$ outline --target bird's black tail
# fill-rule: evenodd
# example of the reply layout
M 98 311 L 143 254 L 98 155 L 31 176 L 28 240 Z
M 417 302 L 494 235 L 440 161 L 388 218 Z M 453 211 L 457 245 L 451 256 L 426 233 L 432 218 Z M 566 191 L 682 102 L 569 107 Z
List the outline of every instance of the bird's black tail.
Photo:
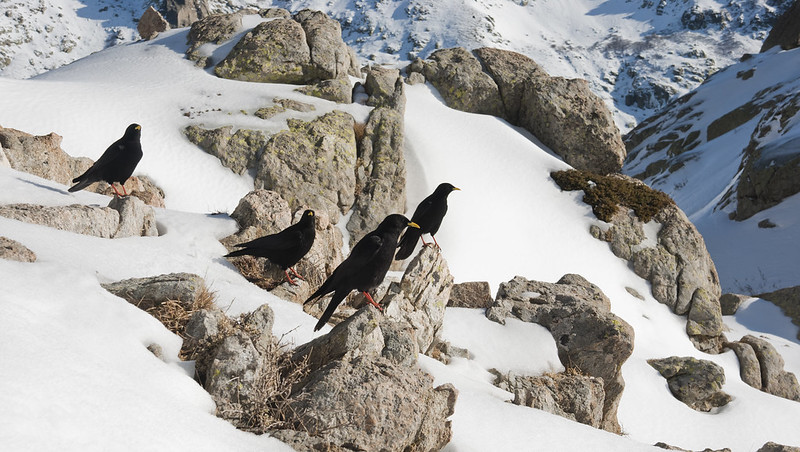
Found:
M 314 329 L 315 332 L 321 329 L 327 322 L 335 311 L 338 306 L 345 297 L 349 291 L 339 291 L 335 292 L 328 305 L 326 309 L 315 326 Z
M 225 257 L 234 257 L 238 256 L 249 255 L 250 254 L 250 250 L 246 248 L 236 250 L 229 253 L 224 256 Z
M 421 235 L 419 228 L 408 228 L 400 239 L 398 246 L 399 250 L 395 256 L 395 260 L 402 260 L 408 258 L 413 251 Z
M 75 192 L 83 189 L 87 187 L 93 183 L 95 181 L 93 181 L 88 178 L 86 178 L 82 179 L 83 176 L 73 179 L 73 183 L 77 182 L 77 184 L 67 190 L 70 192 Z

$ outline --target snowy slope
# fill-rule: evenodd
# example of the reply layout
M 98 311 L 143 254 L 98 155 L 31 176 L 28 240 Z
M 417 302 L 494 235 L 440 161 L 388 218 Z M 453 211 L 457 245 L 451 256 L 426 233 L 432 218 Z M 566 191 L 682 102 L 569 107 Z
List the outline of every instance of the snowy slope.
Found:
M 248 114 L 276 96 L 297 98 L 316 105 L 315 116 L 337 108 L 365 118 L 366 106 L 334 104 L 294 93 L 291 86 L 221 80 L 183 60 L 186 29 L 169 32 L 153 42 L 116 46 L 31 80 L 0 79 L 0 124 L 33 133 L 60 133 L 67 153 L 95 157 L 132 121 L 142 124 L 143 159 L 136 172 L 151 176 L 165 189 L 167 208 L 156 211 L 162 237 L 106 240 L 0 219 L 0 233 L 36 251 L 40 261 L 30 264 L 0 261 L 4 290 L 0 292 L 0 406 L 0 444 L 10 450 L 273 450 L 275 441 L 236 431 L 213 416 L 210 398 L 189 377 L 176 358 L 178 339 L 149 317 L 101 289 L 100 282 L 179 271 L 194 272 L 204 277 L 230 316 L 268 303 L 276 313 L 275 334 L 296 345 L 310 340 L 315 319 L 303 313 L 299 305 L 283 301 L 247 282 L 221 255 L 226 251 L 217 240 L 235 231 L 235 223 L 225 215 L 207 215 L 216 211 L 230 212 L 252 183 L 248 176 L 235 175 L 181 137 L 180 130 L 191 121 L 277 131 L 285 126 L 285 115 L 266 122 Z M 622 370 L 627 384 L 618 413 L 625 435 L 617 436 L 535 410 L 506 403 L 513 396 L 489 384 L 488 368 L 536 373 L 560 369 L 552 338 L 539 326 L 510 321 L 505 327 L 490 322 L 477 310 L 447 309 L 444 338 L 473 351 L 475 358 L 446 365 L 421 356 L 419 362 L 439 383 L 452 382 L 459 390 L 449 450 L 651 450 L 657 440 L 690 449 L 730 447 L 734 451 L 754 451 L 767 441 L 799 445 L 800 404 L 765 394 L 741 383 L 733 352 L 710 357 L 694 349 L 685 333 L 685 321 L 647 295 L 643 302 L 627 293 L 625 286 L 648 295 L 650 287 L 587 231 L 597 221 L 576 192 L 562 193 L 549 177 L 550 171 L 568 166 L 501 119 L 449 110 L 429 86 L 409 86 L 406 121 L 409 208 L 444 180 L 463 189 L 450 197 L 450 211 L 437 237 L 456 281 L 488 280 L 493 288 L 516 275 L 553 282 L 566 273 L 580 273 L 610 296 L 613 312 L 635 327 L 635 351 Z M 712 413 L 697 413 L 671 397 L 664 380 L 644 360 L 675 355 L 709 359 L 724 367 L 731 404 Z M 784 356 L 787 370 L 800 374 L 800 349 L 795 328 L 769 303 L 753 299 L 735 318 L 726 318 L 730 341 L 749 333 L 766 336 Z M 94 193 L 66 193 L 66 187 L 12 170 L 0 169 L 0 203 L 107 204 L 108 198 Z M 169 359 L 162 364 L 144 346 L 158 342 Z
M 676 96 L 686 93 L 713 72 L 734 62 L 745 53 L 756 53 L 776 16 L 787 8 L 791 0 L 686 0 L 682 1 L 574 0 L 566 4 L 553 0 L 209 0 L 212 12 L 229 12 L 245 7 L 282 7 L 294 12 L 307 7 L 324 11 L 342 23 L 343 36 L 364 61 L 403 66 L 417 56 L 425 58 L 437 48 L 461 46 L 471 49 L 486 45 L 516 51 L 531 57 L 552 75 L 586 78 L 594 91 L 605 100 L 622 130 L 628 130 Z M 65 64 L 108 46 L 138 38 L 135 22 L 151 2 L 147 0 L 39 0 L 38 4 L 19 0 L 4 0 L 11 15 L 0 15 L 0 77 L 25 78 Z

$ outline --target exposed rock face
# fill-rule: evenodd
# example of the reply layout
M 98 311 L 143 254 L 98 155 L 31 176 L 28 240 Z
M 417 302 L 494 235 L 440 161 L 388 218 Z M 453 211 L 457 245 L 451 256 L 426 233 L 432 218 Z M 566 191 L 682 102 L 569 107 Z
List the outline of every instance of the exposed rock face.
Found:
M 268 119 L 276 115 L 284 112 L 288 110 L 292 110 L 302 112 L 314 111 L 316 109 L 314 105 L 289 99 L 274 98 L 272 106 L 260 108 L 253 114 L 263 119 Z
M 174 273 L 141 278 L 133 278 L 101 285 L 107 290 L 144 310 L 158 306 L 169 300 L 188 302 L 195 300 L 205 289 L 205 283 L 202 277 L 188 273 Z
M 508 282 L 500 285 L 495 303 L 486 313 L 488 319 L 503 323 L 506 317 L 513 316 L 523 321 L 537 323 L 549 329 L 556 343 L 560 360 L 565 367 L 577 368 L 582 374 L 602 378 L 605 395 L 602 413 L 602 429 L 617 433 L 621 431 L 615 414 L 625 385 L 619 369 L 632 352 L 634 335 L 633 328 L 610 311 L 610 302 L 600 289 L 578 275 L 566 275 L 554 284 L 527 280 L 519 276 Z
M 116 197 L 112 198 L 108 207 L 113 209 L 119 212 L 119 224 L 118 228 L 114 234 L 113 238 L 144 236 L 158 236 L 158 232 L 156 222 L 154 210 L 139 199 L 133 196 L 129 196 L 124 198 Z
M 391 359 L 392 353 L 383 354 L 386 344 L 394 340 L 385 341 L 384 322 L 374 308 L 366 306 L 355 315 L 339 324 L 328 334 L 298 348 L 295 355 L 296 360 L 307 359 L 312 372 L 290 399 L 291 423 L 305 426 L 312 434 L 336 445 L 365 450 L 440 450 L 449 440 L 451 435 L 450 422 L 445 419 L 453 412 L 457 392 L 450 384 L 432 388 L 430 377 L 422 373 L 412 361 Z
M 756 452 L 800 452 L 800 447 L 787 446 L 772 442 L 767 442 Z
M 790 318 L 794 324 L 800 326 L 800 286 L 795 286 L 782 289 L 773 292 L 757 295 L 759 297 L 772 303 L 780 307 L 783 313 Z M 797 337 L 800 338 L 800 332 L 799 330 Z
M 288 120 L 289 129 L 276 134 L 269 140 L 259 161 L 255 181 L 256 188 L 263 188 L 276 191 L 287 200 L 291 208 L 296 209 L 303 205 L 307 205 L 318 211 L 323 210 L 327 213 L 333 222 L 337 222 L 340 214 L 346 212 L 353 205 L 356 180 L 355 174 L 356 160 L 356 145 L 353 127 L 354 121 L 351 115 L 338 111 L 334 111 L 307 122 L 296 120 Z
M 488 282 L 466 282 L 453 285 L 447 306 L 452 307 L 483 308 L 487 308 L 491 306 L 493 302 L 490 286 Z
M 746 335 L 736 343 L 729 343 L 725 345 L 733 349 L 740 361 L 740 371 L 743 381 L 756 388 L 768 393 L 791 400 L 800 401 L 800 386 L 795 375 L 784 370 L 784 362 L 782 357 L 768 341 L 751 335 Z M 756 369 L 760 370 L 760 381 L 756 375 Z M 752 360 L 754 354 L 757 361 Z
M 233 37 L 242 27 L 242 12 L 225 14 L 214 14 L 203 18 L 191 24 L 191 28 L 187 37 L 189 47 L 186 53 L 187 57 L 191 60 L 196 61 L 199 66 L 208 67 L 213 63 L 210 59 L 210 55 L 204 53 L 199 49 L 203 44 L 210 43 L 219 44 Z
M 0 259 L 14 260 L 21 262 L 36 262 L 36 257 L 35 253 L 20 243 L 6 237 L 0 236 Z
M 66 185 L 91 165 L 90 160 L 72 158 L 60 148 L 62 137 L 54 133 L 42 136 L 36 136 L 13 129 L 0 127 L 0 146 L 3 150 L 12 168 L 16 170 L 25 172 Z
M 795 1 L 777 20 L 769 34 L 765 40 L 760 51 L 763 52 L 779 44 L 782 50 L 790 50 L 800 46 L 800 2 Z
M 390 318 L 398 319 L 406 322 L 410 325 L 416 339 L 418 349 L 423 353 L 427 353 L 438 338 L 443 321 L 446 306 L 450 296 L 453 280 L 446 262 L 439 251 L 431 247 L 424 247 L 410 262 L 400 282 L 391 284 L 387 294 L 381 302 L 385 307 L 385 315 Z
M 625 146 L 611 114 L 601 99 L 592 93 L 586 81 L 579 79 L 571 80 L 550 76 L 531 59 L 519 53 L 490 48 L 476 49 L 474 55 L 462 48 L 436 50 L 427 62 L 414 62 L 409 68 L 409 72 L 421 72 L 440 92 L 449 106 L 464 111 L 496 115 L 528 130 L 575 168 L 604 173 L 619 172 L 626 155 Z
M 538 376 L 534 377 L 517 375 L 512 372 L 507 375 L 496 375 L 495 385 L 514 394 L 514 404 L 540 409 L 596 428 L 602 428 L 604 397 L 603 378 L 589 376 L 558 374 Z
M 169 29 L 169 24 L 153 6 L 151 5 L 142 15 L 137 25 L 137 30 L 142 38 L 145 40 L 150 40 L 156 37 L 159 33 Z
M 402 89 L 398 89 L 396 85 L 400 75 L 400 70 L 392 68 L 386 68 L 379 66 L 375 66 L 368 69 L 366 76 L 364 87 L 366 92 L 369 96 L 367 101 L 367 105 L 378 107 L 393 107 L 395 103 L 393 100 L 398 92 L 403 95 Z
M 726 293 L 728 294 L 723 294 L 720 298 L 720 303 L 722 315 L 734 315 L 738 309 L 741 304 L 745 301 L 750 298 L 749 296 L 736 294 Z
M 731 400 L 730 396 L 720 390 L 725 382 L 724 368 L 710 361 L 687 357 L 671 357 L 669 358 L 648 360 L 649 364 L 661 373 L 663 377 L 667 379 L 670 391 L 676 398 L 697 411 L 709 411 L 713 408 L 723 406 Z
M 463 111 L 505 117 L 504 108 L 497 85 L 493 79 L 482 70 L 481 63 L 466 49 L 460 47 L 448 49 L 441 49 L 434 52 L 430 55 L 430 61 L 424 63 L 423 72 L 424 77 L 435 86 L 450 107 Z
M 222 165 L 241 175 L 249 168 L 254 168 L 268 139 L 262 132 L 254 130 L 239 129 L 232 133 L 233 126 L 226 126 L 211 130 L 202 128 L 191 124 L 184 129 L 184 133 L 189 140 L 197 145 L 206 152 L 219 158 Z
M 324 80 L 299 87 L 295 90 L 307 95 L 316 97 L 334 102 L 347 104 L 352 103 L 352 88 L 348 78 L 340 78 Z
M 165 8 L 166 12 L 165 16 L 170 25 L 176 28 L 188 27 L 198 20 L 203 18 L 209 15 L 209 8 L 207 0 L 165 0 Z
M 348 73 L 358 74 L 353 70 L 357 65 L 354 60 L 354 54 L 343 42 L 339 23 L 320 11 L 302 10 L 291 19 L 279 18 L 260 24 L 242 38 L 228 55 L 215 68 L 216 74 L 221 77 L 239 80 L 273 83 L 307 84 L 333 79 L 346 79 Z
M 91 207 L 76 204 L 68 206 L 54 207 L 49 207 L 27 204 L 11 204 L 0 206 L 0 215 L 9 218 L 28 223 L 32 223 L 77 233 L 106 238 L 112 238 L 119 225 L 119 212 L 108 207 L 102 208 Z

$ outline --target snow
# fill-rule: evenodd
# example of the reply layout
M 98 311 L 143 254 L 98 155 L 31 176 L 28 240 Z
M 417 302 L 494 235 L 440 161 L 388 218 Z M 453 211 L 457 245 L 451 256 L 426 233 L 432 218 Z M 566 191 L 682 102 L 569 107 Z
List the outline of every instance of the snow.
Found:
M 38 254 L 36 264 L 0 260 L 3 289 L 0 293 L 0 406 L 0 442 L 5 450 L 280 450 L 280 442 L 240 431 L 214 416 L 212 399 L 189 377 L 190 369 L 177 361 L 179 339 L 146 314 L 102 289 L 99 283 L 186 270 L 203 276 L 217 296 L 217 304 L 233 316 L 267 303 L 275 312 L 275 335 L 296 346 L 312 339 L 315 320 L 295 304 L 279 299 L 247 282 L 222 256 L 226 249 L 217 241 L 237 229 L 227 215 L 252 185 L 251 175 L 237 176 L 186 140 L 180 132 L 187 124 L 232 125 L 273 132 L 285 127 L 286 115 L 265 122 L 251 114 L 275 97 L 287 97 L 315 104 L 315 112 L 297 115 L 305 119 L 341 108 L 363 120 L 370 110 L 362 105 L 339 105 L 295 93 L 292 86 L 220 80 L 182 58 L 187 29 L 168 32 L 152 42 L 118 45 L 27 81 L 0 78 L 0 125 L 38 134 L 56 132 L 64 137 L 62 146 L 68 153 L 96 158 L 132 122 L 141 123 L 144 157 L 135 173 L 151 176 L 165 191 L 167 208 L 155 210 L 161 236 L 110 240 L 90 237 L 0 218 L 0 234 L 20 242 Z M 654 300 L 648 285 L 588 232 L 590 225 L 602 225 L 575 193 L 561 192 L 548 176 L 551 171 L 569 167 L 527 134 L 497 118 L 449 110 L 430 86 L 407 87 L 406 134 L 409 211 L 443 180 L 462 188 L 450 196 L 450 210 L 436 238 L 457 281 L 488 280 L 493 290 L 516 275 L 552 283 L 566 273 L 578 273 L 599 286 L 611 300 L 612 311 L 634 327 L 636 338 L 634 353 L 621 369 L 626 382 L 618 416 L 625 435 L 615 435 L 536 410 L 509 404 L 512 395 L 491 385 L 488 368 L 534 374 L 561 370 L 553 340 L 541 327 L 511 320 L 504 326 L 487 321 L 480 310 L 447 308 L 443 337 L 471 351 L 471 359 L 457 359 L 448 366 L 420 355 L 419 364 L 438 384 L 451 383 L 459 390 L 449 451 L 496 450 L 652 450 L 657 440 L 693 450 L 728 447 L 735 451 L 753 451 L 768 441 L 800 445 L 800 404 L 757 391 L 741 382 L 734 354 L 706 355 L 696 350 L 685 335 L 685 320 Z M 697 413 L 671 397 L 664 380 L 645 360 L 675 355 L 708 359 L 724 367 L 727 381 L 723 389 L 734 397 L 730 405 L 710 413 Z M 725 317 L 730 341 L 748 333 L 765 337 L 781 351 L 789 371 L 800 374 L 800 349 L 795 326 L 763 300 L 748 301 L 736 317 Z M 29 202 L 50 205 L 107 204 L 110 198 L 88 192 L 68 193 L 63 185 L 0 167 L 0 203 Z M 769 214 L 783 226 L 795 225 L 799 196 Z M 145 348 L 152 343 L 162 346 L 167 362 L 159 361 Z M 792 267 L 796 255 L 776 257 L 775 267 Z M 734 239 L 743 240 L 742 230 L 725 229 Z M 630 295 L 626 287 L 644 295 L 644 301 Z

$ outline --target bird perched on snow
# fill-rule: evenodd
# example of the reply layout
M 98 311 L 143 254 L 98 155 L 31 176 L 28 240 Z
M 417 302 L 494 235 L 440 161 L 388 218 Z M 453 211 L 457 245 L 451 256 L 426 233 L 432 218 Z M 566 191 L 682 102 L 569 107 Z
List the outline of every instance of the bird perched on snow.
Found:
M 418 240 L 422 237 L 423 246 L 427 245 L 421 235 L 425 233 L 429 233 L 438 249 L 438 244 L 434 236 L 440 228 L 443 218 L 448 210 L 447 201 L 447 197 L 455 190 L 461 190 L 449 183 L 442 183 L 436 188 L 434 192 L 423 200 L 417 207 L 411 219 L 414 222 L 419 225 L 419 229 L 409 229 L 405 232 L 400 240 L 398 247 L 400 248 L 395 257 L 396 260 L 401 260 L 410 256 L 414 249 Z
M 122 138 L 111 144 L 97 161 L 85 172 L 72 181 L 75 185 L 67 190 L 71 192 L 79 191 L 93 183 L 103 180 L 109 183 L 117 196 L 122 196 L 114 186 L 114 182 L 118 182 L 122 186 L 125 197 L 127 192 L 124 186 L 125 181 L 131 176 L 136 166 L 143 156 L 140 142 L 141 132 L 141 126 L 137 124 L 131 124 L 127 128 Z
M 386 217 L 375 230 L 363 237 L 353 248 L 349 256 L 340 264 L 320 287 L 306 300 L 304 304 L 333 292 L 333 295 L 326 309 L 313 330 L 318 331 L 326 323 L 343 299 L 354 289 L 363 292 L 370 303 L 381 309 L 368 292 L 378 286 L 383 280 L 391 264 L 393 255 L 401 232 L 407 227 L 414 228 L 420 228 L 417 224 L 398 214 L 393 214 Z
M 234 245 L 243 248 L 225 255 L 225 257 L 231 257 L 247 255 L 266 258 L 282 268 L 290 284 L 297 285 L 286 270 L 290 269 L 297 278 L 305 279 L 296 272 L 293 266 L 303 258 L 311 248 L 315 239 L 315 214 L 313 210 L 305 210 L 302 216 L 298 222 L 275 234 L 264 236 L 248 242 Z

